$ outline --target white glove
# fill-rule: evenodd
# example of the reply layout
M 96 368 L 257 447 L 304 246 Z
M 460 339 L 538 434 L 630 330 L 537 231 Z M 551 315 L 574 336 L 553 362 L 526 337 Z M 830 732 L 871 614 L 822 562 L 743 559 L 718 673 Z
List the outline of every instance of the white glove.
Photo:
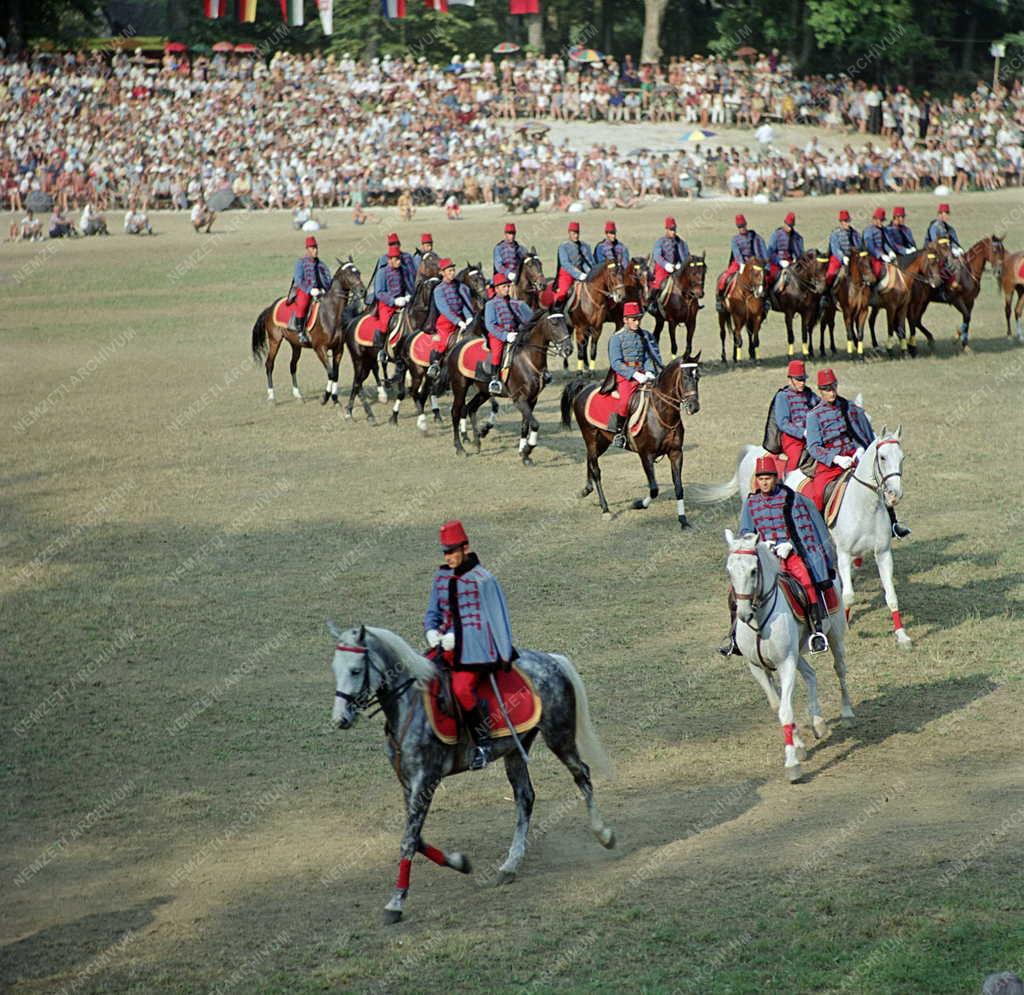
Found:
M 434 648 L 442 641 L 442 637 L 439 631 L 435 629 L 431 629 L 426 632 L 426 638 L 429 647 Z
M 409 296 L 403 296 L 395 298 L 395 307 L 403 307 L 407 305 L 409 300 Z
M 952 254 L 957 257 L 960 257 L 964 255 L 964 251 L 961 246 L 954 245 L 951 249 Z
M 784 560 L 793 552 L 793 544 L 787 540 L 776 545 L 774 550 L 779 559 Z
M 892 262 L 895 258 L 895 254 L 891 251 L 887 251 L 882 257 L 888 262 Z
M 675 271 L 677 265 L 670 263 L 666 263 L 664 269 L 665 267 L 666 272 L 671 273 Z
M 851 467 L 853 463 L 852 457 L 840 455 L 833 457 L 833 464 L 840 467 L 845 470 Z
M 844 265 L 849 265 L 850 259 L 849 261 L 849 256 L 845 255 L 842 257 L 842 261 Z
M 787 269 L 790 265 L 790 261 L 786 260 L 781 260 L 780 263 L 780 267 L 783 269 Z
M 646 374 L 642 371 L 638 371 L 633 374 L 632 379 L 638 383 L 643 384 L 646 380 Z
M 645 378 L 647 382 L 653 382 L 657 379 L 654 373 L 646 372 L 645 374 Z
M 459 323 L 458 327 L 460 331 L 466 329 L 470 323 L 470 319 L 462 319 Z
M 854 462 L 859 462 L 863 456 L 865 451 L 862 447 L 858 447 L 856 450 L 853 458 Z
M 319 298 L 324 292 L 319 288 L 312 288 L 310 292 L 310 296 L 315 299 Z
M 441 648 L 449 651 L 454 649 L 456 640 L 454 632 L 446 632 L 441 639 Z
M 516 341 L 517 336 L 517 332 L 508 332 L 506 339 L 508 343 L 512 343 Z

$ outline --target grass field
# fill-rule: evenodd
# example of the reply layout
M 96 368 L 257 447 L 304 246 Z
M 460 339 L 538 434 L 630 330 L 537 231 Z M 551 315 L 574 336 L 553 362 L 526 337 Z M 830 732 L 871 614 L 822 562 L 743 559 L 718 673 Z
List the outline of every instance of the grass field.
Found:
M 634 454 L 609 454 L 603 466 L 613 521 L 603 522 L 594 499 L 576 499 L 584 478 L 580 437 L 557 427 L 558 380 L 541 397 L 542 438 L 531 469 L 517 462 L 518 420 L 506 411 L 480 454 L 457 460 L 447 426 L 421 437 L 408 406 L 397 429 L 317 405 L 324 374 L 308 352 L 299 369 L 307 403 L 289 398 L 286 362 L 278 362 L 278 404 L 270 405 L 248 349 L 252 319 L 286 285 L 301 243 L 284 217 L 227 215 L 207 238 L 192 235 L 184 217 L 157 217 L 158 237 L 2 247 L 4 445 L 2 783 L 0 990 L 16 992 L 362 992 L 929 993 L 974 993 L 990 970 L 1024 970 L 1022 665 L 1024 568 L 1020 505 L 1024 352 L 1005 338 L 1000 301 L 988 274 L 975 315 L 973 356 L 953 355 L 951 310 L 930 310 L 938 350 L 913 361 L 836 362 L 843 394 L 863 393 L 875 425 L 903 423 L 907 454 L 904 517 L 915 533 L 897 548 L 897 587 L 913 650 L 898 650 L 872 565 L 861 572 L 848 649 L 856 726 L 839 726 L 837 686 L 829 665 L 817 668 L 832 737 L 811 751 L 800 786 L 784 783 L 781 730 L 744 666 L 714 653 L 726 627 L 723 527 L 736 525 L 739 504 L 689 510 L 695 531 L 680 533 L 671 494 L 643 513 L 629 510 L 644 481 Z M 597 724 L 618 771 L 596 789 L 620 845 L 607 853 L 591 837 L 568 775 L 544 748 L 536 750 L 534 833 L 520 880 L 503 890 L 489 886 L 514 829 L 510 792 L 501 768 L 449 781 L 435 799 L 426 838 L 470 855 L 478 871 L 468 878 L 416 861 L 405 923 L 383 928 L 380 915 L 396 871 L 402 797 L 384 755 L 379 717 L 342 734 L 328 726 L 333 689 L 324 619 L 389 626 L 418 643 L 440 521 L 458 515 L 508 593 L 518 644 L 570 653 L 587 681 Z M 762 336 L 764 363 L 728 371 L 711 362 L 701 383 L 702 412 L 688 421 L 685 482 L 728 479 L 738 445 L 757 440 L 786 356 L 780 317 L 772 315 Z M 668 208 L 695 250 L 710 250 L 712 275 L 723 267 L 733 205 L 667 203 L 616 216 L 626 243 L 646 252 Z M 407 245 L 431 229 L 442 252 L 486 263 L 503 219 L 483 208 L 452 225 L 431 212 L 400 228 Z M 1017 192 L 957 199 L 954 218 L 965 245 L 1011 222 L 1008 246 L 1024 244 Z M 393 220 L 358 231 L 339 214 L 320 236 L 325 258 L 353 251 L 365 275 Z M 796 206 L 808 244 L 823 243 L 840 203 L 821 199 Z M 552 259 L 565 216 L 520 219 L 521 238 Z M 705 359 L 719 355 L 712 306 L 697 330 Z M 751 224 L 767 234 L 784 209 L 743 205 Z M 913 228 L 922 233 L 935 199 L 905 198 Z M 601 217 L 585 215 L 584 237 L 597 238 Z M 875 206 L 864 197 L 850 202 L 860 220 Z

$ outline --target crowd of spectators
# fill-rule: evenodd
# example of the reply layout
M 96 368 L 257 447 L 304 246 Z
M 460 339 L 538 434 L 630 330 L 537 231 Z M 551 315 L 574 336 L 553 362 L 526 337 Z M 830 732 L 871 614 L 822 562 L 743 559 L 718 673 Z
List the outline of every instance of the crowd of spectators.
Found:
M 776 198 L 859 191 L 915 191 L 945 185 L 955 192 L 1020 185 L 1024 169 L 1024 83 L 1015 79 L 993 91 L 985 83 L 944 103 L 900 86 L 888 91 L 844 76 L 799 78 L 778 52 L 748 60 L 693 57 L 637 68 L 629 57 L 580 66 L 560 57 L 459 59 L 445 69 L 411 57 L 358 62 L 349 57 L 277 53 L 271 58 L 232 55 L 147 57 L 136 54 L 35 53 L 0 58 L 0 194 L 10 211 L 22 212 L 36 190 L 53 197 L 55 212 L 120 210 L 142 216 L 156 206 L 189 211 L 204 200 L 232 198 L 251 209 L 351 207 L 356 221 L 371 204 L 446 204 L 450 217 L 464 203 L 539 202 L 549 208 L 631 206 L 651 197 L 718 194 Z M 637 121 L 680 123 L 679 148 L 671 153 L 637 148 L 624 127 L 620 141 L 580 149 L 548 138 L 551 120 L 606 121 L 611 127 Z M 758 138 L 753 150 L 682 140 L 684 127 L 748 128 Z M 805 144 L 779 147 L 774 129 L 803 122 L 839 140 L 828 149 L 816 137 Z M 846 133 L 871 137 L 845 143 Z

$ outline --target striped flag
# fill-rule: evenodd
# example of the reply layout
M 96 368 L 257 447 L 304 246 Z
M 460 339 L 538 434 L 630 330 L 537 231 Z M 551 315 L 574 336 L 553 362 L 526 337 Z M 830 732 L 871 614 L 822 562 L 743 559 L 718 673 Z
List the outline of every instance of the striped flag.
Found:
M 448 12 L 448 4 L 449 0 L 425 0 L 425 8 L 441 12 Z
M 509 14 L 515 15 L 540 14 L 540 9 L 539 0 L 509 0 Z
M 229 0 L 204 0 L 204 14 L 207 18 L 214 19 L 222 17 L 227 15 L 228 11 Z
M 406 16 L 406 0 L 381 0 L 382 13 L 388 19 L 403 18 Z
M 331 35 L 333 32 L 333 0 L 317 0 L 318 4 L 318 8 L 322 29 L 324 35 Z
M 244 23 L 251 23 L 255 21 L 256 17 L 256 0 L 237 0 L 236 8 L 238 21 Z
M 304 23 L 303 0 L 280 0 L 282 16 L 286 23 L 290 26 L 302 26 Z

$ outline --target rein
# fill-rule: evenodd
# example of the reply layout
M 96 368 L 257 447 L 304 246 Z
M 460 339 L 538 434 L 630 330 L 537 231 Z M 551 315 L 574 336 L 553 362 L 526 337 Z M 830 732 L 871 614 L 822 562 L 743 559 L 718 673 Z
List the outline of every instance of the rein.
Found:
M 743 623 L 758 634 L 764 622 L 758 620 L 757 615 L 765 604 L 763 591 L 764 575 L 762 561 L 757 549 L 749 550 L 734 550 L 733 555 L 754 555 L 757 559 L 757 568 L 754 589 L 750 594 L 740 594 L 733 591 L 736 601 L 750 601 L 753 614 L 752 621 Z M 771 615 L 777 601 L 779 590 L 777 579 L 772 591 L 772 599 L 768 607 L 766 617 Z M 760 649 L 758 645 L 758 652 L 760 657 Z
M 873 484 L 860 478 L 856 471 L 852 475 L 852 479 L 876 494 L 881 501 L 885 482 L 893 477 L 901 478 L 903 472 L 897 471 L 882 475 L 878 451 L 883 445 L 892 444 L 898 444 L 896 439 L 884 439 L 876 443 L 873 464 Z
M 688 393 L 684 388 L 678 397 L 660 389 L 655 385 L 651 385 L 650 390 L 654 398 L 661 401 L 671 408 L 676 409 L 681 409 L 682 404 L 697 392 Z M 675 428 L 676 421 L 666 422 L 662 417 L 657 405 L 652 405 L 652 410 L 663 429 L 668 430 Z M 698 363 L 683 363 L 676 368 L 680 371 L 689 367 L 697 367 Z M 682 414 L 680 410 L 679 422 L 682 422 Z
M 337 690 L 334 695 L 352 706 L 356 712 L 362 711 L 375 703 L 379 706 L 368 717 L 374 717 L 386 708 L 388 704 L 400 697 L 417 679 L 410 678 L 381 697 L 380 690 L 370 693 L 370 678 L 371 670 L 379 676 L 383 682 L 387 675 L 371 659 L 365 647 L 350 646 L 342 644 L 336 644 L 336 651 L 346 652 L 360 655 L 364 660 L 363 681 L 361 689 L 354 696 Z

